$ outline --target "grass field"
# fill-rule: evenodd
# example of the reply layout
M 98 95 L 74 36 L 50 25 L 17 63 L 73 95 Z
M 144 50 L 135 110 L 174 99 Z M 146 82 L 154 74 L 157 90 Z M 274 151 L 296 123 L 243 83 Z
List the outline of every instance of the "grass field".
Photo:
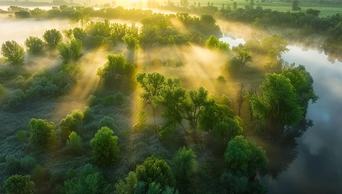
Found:
M 339 4 L 326 4 L 328 5 L 316 3 L 300 2 L 298 7 L 301 7 L 301 10 L 304 11 L 310 8 L 313 9 L 319 10 L 321 11 L 320 16 L 323 17 L 336 14 L 338 13 L 342 14 L 342 2 Z M 292 11 L 292 4 L 290 3 L 274 2 L 273 3 L 267 2 L 263 2 L 256 0 L 254 0 L 255 7 L 260 6 L 265 9 L 269 9 L 276 10 L 284 12 L 298 12 L 296 11 Z M 249 1 L 243 0 L 225 0 L 227 1 L 219 0 L 196 0 L 198 1 L 189 1 L 189 4 L 192 5 L 196 2 L 197 3 L 201 3 L 201 6 L 206 6 L 208 2 L 211 2 L 221 10 L 222 4 L 228 5 L 233 6 L 233 2 L 237 2 L 238 9 L 239 8 L 245 8 L 246 5 L 249 5 Z M 177 3 L 179 2 L 174 0 L 173 2 Z

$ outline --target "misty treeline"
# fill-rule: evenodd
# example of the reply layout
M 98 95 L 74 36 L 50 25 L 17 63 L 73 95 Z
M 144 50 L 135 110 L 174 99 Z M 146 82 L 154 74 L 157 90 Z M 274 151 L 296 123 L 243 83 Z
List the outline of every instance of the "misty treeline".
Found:
M 303 66 L 285 65 L 280 56 L 287 51 L 287 43 L 282 36 L 274 35 L 261 40 L 247 41 L 245 45 L 230 48 L 228 44 L 219 41 L 220 29 L 212 16 L 191 17 L 187 14 L 166 15 L 154 14 L 141 20 L 142 26 L 140 30 L 136 27 L 123 24 L 111 23 L 107 20 L 103 22 L 87 22 L 84 27 L 65 30 L 61 32 L 55 29 L 47 30 L 41 37 L 28 37 L 25 42 L 26 50 L 14 41 L 5 42 L 2 47 L 0 95 L 5 103 L 0 113 L 5 118 L 2 123 L 5 138 L 2 145 L 5 151 L 1 154 L 0 163 L 2 168 L 0 193 L 159 193 L 266 193 L 267 189 L 259 182 L 259 174 L 272 160 L 267 158 L 267 151 L 243 136 L 248 137 L 254 135 L 280 142 L 287 138 L 289 133 L 302 133 L 296 126 L 305 117 L 309 102 L 317 100 L 313 87 L 313 79 Z M 221 74 L 213 84 L 222 89 L 219 93 L 212 93 L 203 86 L 192 88 L 190 84 L 185 84 L 180 76 L 167 76 L 157 72 L 146 72 L 136 65 L 135 55 L 124 55 L 112 52 L 113 48 L 125 49 L 130 53 L 147 51 L 151 48 L 169 47 L 173 49 L 190 43 L 205 47 L 210 54 L 217 53 L 228 56 L 228 60 L 222 66 Z M 59 101 L 64 101 L 80 80 L 80 73 L 91 67 L 83 65 L 82 56 L 104 48 L 101 52 L 109 53 L 97 70 L 91 73 L 100 78 L 99 86 L 94 93 L 89 94 L 83 108 L 74 110 L 70 107 L 72 102 L 66 102 L 67 113 L 58 118 Z M 224 94 L 228 83 L 234 80 L 249 85 L 260 84 L 260 89 L 245 90 L 241 87 L 236 100 Z M 46 57 L 57 64 L 50 68 L 33 73 L 28 70 L 32 59 L 42 60 Z M 262 58 L 263 68 L 258 74 L 254 68 L 255 58 Z M 75 101 L 80 100 L 79 96 L 71 96 Z M 181 72 L 181 67 L 171 67 Z M 179 29 L 183 24 L 187 31 Z M 274 174 L 282 172 L 278 169 Z
M 77 64 L 78 59 L 82 56 L 84 50 L 90 50 L 105 46 L 109 49 L 121 44 L 126 44 L 128 49 L 133 51 L 142 48 L 150 48 L 160 46 L 185 45 L 192 43 L 204 45 L 210 34 L 220 35 L 220 30 L 212 16 L 203 14 L 200 18 L 196 17 L 191 17 L 187 14 L 167 15 L 155 14 L 141 19 L 143 26 L 140 30 L 135 25 L 129 26 L 127 24 L 111 23 L 107 20 L 103 22 L 88 22 L 84 28 L 77 27 L 73 29 L 68 29 L 61 32 L 55 29 L 47 30 L 41 37 L 28 37 L 25 42 L 26 49 L 27 53 L 25 55 L 25 49 L 15 41 L 7 41 L 1 45 L 1 53 L 4 57 L 4 63 L 8 64 L 12 67 L 3 68 L 0 72 L 3 81 L 9 81 L 10 86 L 16 89 L 12 93 L 5 107 L 18 107 L 26 100 L 38 97 L 46 97 L 57 96 L 69 91 L 76 84 L 78 75 L 80 70 Z M 38 73 L 25 72 L 25 63 L 29 62 L 30 58 L 45 57 L 57 50 L 64 63 L 58 68 Z M 111 84 L 115 76 L 113 71 L 119 71 L 110 66 L 98 72 L 101 76 L 112 80 L 105 82 Z M 179 23 L 189 28 L 189 30 L 184 32 L 176 28 Z M 121 71 L 130 71 L 133 76 L 135 67 L 131 65 L 130 70 L 126 69 Z M 217 38 L 211 44 L 214 49 L 218 41 Z M 166 61 L 166 63 L 180 63 L 176 61 Z M 225 45 L 224 49 L 229 49 L 229 45 L 219 43 Z M 122 79 L 118 79 L 123 83 L 127 83 Z M 129 85 L 121 84 L 121 88 Z M 130 57 L 129 62 L 134 61 Z M 54 56 L 56 60 L 59 57 Z M 112 72 L 110 75 L 106 72 Z

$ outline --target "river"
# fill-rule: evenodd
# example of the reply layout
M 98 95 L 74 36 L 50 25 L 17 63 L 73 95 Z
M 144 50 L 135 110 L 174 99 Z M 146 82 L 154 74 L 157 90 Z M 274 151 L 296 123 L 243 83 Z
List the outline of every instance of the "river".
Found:
M 300 194 L 305 193 L 340 194 L 342 193 L 342 158 L 342 86 L 342 62 L 329 60 L 327 55 L 316 50 L 308 49 L 304 49 L 290 44 L 288 53 L 283 54 L 283 58 L 286 62 L 304 65 L 314 80 L 314 89 L 316 93 L 320 98 L 315 104 L 311 104 L 308 109 L 307 118 L 313 121 L 313 126 L 308 129 L 301 137 L 297 139 L 297 156 L 287 169 L 283 172 L 274 180 L 268 175 L 262 178 L 261 182 L 266 185 L 270 194 Z M 232 47 L 245 42 L 243 39 L 234 37 L 224 37 L 219 40 L 229 43 Z

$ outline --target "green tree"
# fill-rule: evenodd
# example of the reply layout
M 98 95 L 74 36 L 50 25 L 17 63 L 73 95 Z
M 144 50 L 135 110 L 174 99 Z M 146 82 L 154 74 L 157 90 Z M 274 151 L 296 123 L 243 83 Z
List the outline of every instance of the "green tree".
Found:
M 23 176 L 21 175 L 11 175 L 5 182 L 4 187 L 7 193 L 10 194 L 31 194 L 35 193 L 34 190 L 35 184 L 31 179 L 30 175 Z
M 206 42 L 205 45 L 208 49 L 216 50 L 227 51 L 229 50 L 229 44 L 227 43 L 222 42 L 217 39 L 217 37 L 212 35 L 212 36 L 209 37 Z
M 104 64 L 105 65 L 97 70 L 97 75 L 98 75 L 104 80 L 106 84 L 113 84 L 113 82 L 120 84 L 126 83 L 128 81 L 133 81 L 133 76 L 135 72 L 136 69 L 134 65 L 135 64 L 127 63 L 126 60 L 123 55 L 119 54 L 120 55 L 111 54 L 107 56 L 108 61 Z
M 264 167 L 268 164 L 268 160 L 266 157 L 265 151 L 259 146 L 256 146 L 256 144 L 246 139 L 242 136 L 237 136 L 228 143 L 226 151 L 224 155 L 225 160 L 227 164 L 228 169 L 235 173 L 236 175 L 243 176 L 254 179 L 256 175 L 257 171 Z
M 199 116 L 202 112 L 204 108 L 207 104 L 208 100 L 208 91 L 203 88 L 204 87 L 200 87 L 197 89 L 188 91 L 188 95 L 186 99 L 183 104 L 183 105 L 185 112 L 185 119 L 187 119 L 189 121 L 191 129 L 195 130 L 197 129 Z
M 95 135 L 95 136 L 90 142 L 91 147 L 93 148 L 94 158 L 97 165 L 102 166 L 112 166 L 118 161 L 119 157 L 119 148 L 117 142 L 118 138 L 117 136 L 113 136 L 114 132 L 110 129 L 107 127 L 102 127 Z
M 268 51 L 268 57 L 269 57 L 273 60 L 275 60 L 280 59 L 281 55 L 282 54 L 288 51 L 287 45 L 288 45 L 287 41 L 282 36 L 274 34 L 274 35 L 267 37 L 261 41 L 261 44 L 264 50 L 265 49 L 267 53 Z
M 135 193 L 135 189 L 138 182 L 137 179 L 135 172 L 130 171 L 128 175 L 124 180 L 119 180 L 118 183 L 115 184 L 115 193 L 122 194 L 133 194 Z
M 154 123 L 156 126 L 155 115 L 155 108 L 157 105 L 155 98 L 160 94 L 160 91 L 164 86 L 166 79 L 164 75 L 157 73 L 148 74 L 144 73 L 140 73 L 136 75 L 136 79 L 137 81 L 140 85 L 143 90 L 143 91 L 140 95 L 140 97 L 146 105 L 150 105 L 153 111 Z
M 148 191 L 147 187 L 152 183 L 159 184 L 162 189 L 165 189 L 167 185 L 168 186 L 173 186 L 175 182 L 174 181 L 173 174 L 172 174 L 170 166 L 163 160 L 158 158 L 154 155 L 151 155 L 153 156 L 147 158 L 142 165 L 137 166 L 136 171 L 136 175 L 138 182 L 144 182 L 145 184 L 145 191 Z
M 281 74 L 285 76 L 285 77 L 289 79 L 296 92 L 298 97 L 297 102 L 299 106 L 300 106 L 303 113 L 303 118 L 305 117 L 307 112 L 308 106 L 310 99 L 314 104 L 318 99 L 319 97 L 315 94 L 313 86 L 313 79 L 310 74 L 310 73 L 306 71 L 305 66 L 301 65 L 297 66 L 296 68 L 293 63 L 293 65 L 287 67 L 282 70 Z
M 160 94 L 157 98 L 157 103 L 163 105 L 164 109 L 164 111 L 162 115 L 166 122 L 163 131 L 161 131 L 161 135 L 166 134 L 174 129 L 177 125 L 181 125 L 184 130 L 185 130 L 185 128 L 182 124 L 183 115 L 184 109 L 184 103 L 186 99 L 186 89 L 181 86 L 181 80 L 178 78 L 168 78 L 164 87 L 161 89 Z
M 133 35 L 130 35 L 126 34 L 123 38 L 122 36 L 122 40 L 126 43 L 128 49 L 131 50 L 138 50 L 139 48 L 139 42 L 138 38 Z
M 45 41 L 50 48 L 55 48 L 62 40 L 62 35 L 59 31 L 55 29 L 50 29 L 52 30 L 47 30 L 43 35 L 43 37 Z
M 262 93 L 261 95 L 254 95 L 250 97 L 250 101 L 253 114 L 257 116 L 267 123 L 270 130 L 273 130 L 274 133 L 283 133 L 283 130 L 277 131 L 284 128 L 282 127 L 286 125 L 290 126 L 295 124 L 302 118 L 302 114 L 301 107 L 298 105 L 297 100 L 298 97 L 289 79 L 284 76 L 280 74 L 266 74 L 265 80 L 263 82 L 260 86 Z
M 30 135 L 30 142 L 34 145 L 41 149 L 52 148 L 57 144 L 57 139 L 55 131 L 55 125 L 53 122 L 49 122 L 45 120 L 41 119 L 36 119 L 32 118 L 29 124 L 30 126 L 31 137 Z
M 63 44 L 65 43 L 60 44 L 58 49 L 59 51 L 59 53 L 62 58 L 64 63 L 73 63 L 77 61 L 82 55 L 82 41 L 77 39 L 73 39 L 70 43 Z
M 6 62 L 7 62 L 12 65 L 23 65 L 24 63 L 24 57 L 25 53 L 23 47 L 20 46 L 16 41 L 12 40 L 13 41 L 6 41 L 6 42 L 2 44 L 1 50 L 1 54 L 5 57 Z
M 178 179 L 190 178 L 191 174 L 194 172 L 196 165 L 196 156 L 192 149 L 187 149 L 184 147 L 180 149 L 179 149 L 173 159 L 173 161 L 175 168 L 174 173 L 175 171 L 175 176 L 179 178 Z
M 29 53 L 33 55 L 37 55 L 42 53 L 44 48 L 44 43 L 41 39 L 37 37 L 30 36 L 26 39 L 25 44 L 27 48 Z
M 76 131 L 82 126 L 84 116 L 83 111 L 79 110 L 75 110 L 71 113 L 73 114 L 68 114 L 67 116 L 60 121 L 59 125 L 61 129 L 61 137 L 64 142 L 66 141 L 71 133 L 71 132 Z
M 69 136 L 69 138 L 66 143 L 66 146 L 69 151 L 74 154 L 78 154 L 81 153 L 82 149 L 82 139 L 77 133 L 73 131 Z
M 213 132 L 218 136 L 224 139 L 229 140 L 230 138 L 234 138 L 235 136 L 240 134 L 243 132 L 243 128 L 240 125 L 240 123 L 241 119 L 237 116 L 233 118 L 231 118 L 225 117 L 222 121 L 214 125 Z
M 241 67 L 245 67 L 246 63 L 248 62 L 252 62 L 253 58 L 250 54 L 250 52 L 244 49 L 241 49 L 238 53 L 238 55 L 236 57 L 240 63 Z

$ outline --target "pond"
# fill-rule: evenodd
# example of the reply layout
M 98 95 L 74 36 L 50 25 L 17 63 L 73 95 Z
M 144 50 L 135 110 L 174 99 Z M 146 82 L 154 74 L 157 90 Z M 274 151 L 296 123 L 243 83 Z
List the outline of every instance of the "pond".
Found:
M 263 177 L 261 180 L 263 184 L 267 185 L 269 193 L 274 194 L 296 194 L 305 193 L 312 191 L 315 193 L 321 193 L 338 194 L 342 193 L 342 170 L 341 166 L 342 162 L 342 89 L 342 62 L 329 60 L 328 56 L 316 50 L 303 48 L 290 45 L 287 53 L 283 54 L 283 59 L 288 62 L 304 65 L 314 80 L 314 88 L 316 93 L 320 98 L 316 103 L 309 106 L 307 118 L 313 121 L 313 126 L 309 128 L 301 137 L 297 139 L 297 156 L 284 172 L 281 173 L 275 180 L 268 176 Z M 219 39 L 228 43 L 232 46 L 236 46 L 240 43 L 244 44 L 244 40 L 240 38 L 230 36 Z

